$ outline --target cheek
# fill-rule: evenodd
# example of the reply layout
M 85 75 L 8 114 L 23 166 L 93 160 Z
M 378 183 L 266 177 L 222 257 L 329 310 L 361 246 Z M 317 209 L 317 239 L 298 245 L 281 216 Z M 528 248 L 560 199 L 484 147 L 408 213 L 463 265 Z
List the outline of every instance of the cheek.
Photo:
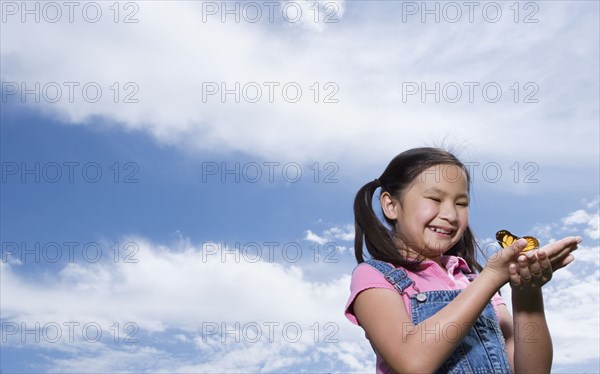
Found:
M 459 219 L 460 225 L 463 229 L 464 231 L 468 225 L 469 217 L 468 210 L 466 209 L 459 211 Z
M 426 203 L 421 204 L 416 211 L 419 219 L 428 221 L 434 218 L 438 213 L 438 208 L 435 204 L 426 202 Z

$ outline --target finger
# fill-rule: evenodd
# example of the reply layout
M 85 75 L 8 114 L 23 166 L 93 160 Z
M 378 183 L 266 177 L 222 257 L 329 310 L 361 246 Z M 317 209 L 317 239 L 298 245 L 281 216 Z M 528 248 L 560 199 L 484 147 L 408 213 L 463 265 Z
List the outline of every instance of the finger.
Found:
M 577 249 L 577 245 L 582 242 L 582 238 L 578 236 L 573 236 L 571 237 L 566 237 L 562 239 L 549 244 L 543 247 L 547 252 L 551 259 L 555 257 L 560 257 L 569 253 Z
M 527 245 L 528 244 L 526 240 L 521 238 L 513 243 L 505 249 L 512 253 L 513 256 L 517 256 L 524 250 Z
M 544 283 L 544 276 L 542 272 L 542 268 L 539 260 L 537 254 L 531 253 L 526 253 L 526 259 L 528 268 L 531 278 L 531 287 L 541 287 Z
M 537 253 L 536 254 L 532 253 L 527 253 L 529 254 L 526 254 L 528 266 L 530 271 L 532 274 L 536 274 L 541 273 L 541 265 L 538 258 Z
M 539 285 L 546 283 L 544 282 L 548 282 L 552 278 L 553 272 L 552 266 L 547 255 L 542 249 L 538 254 L 538 258 L 540 262 L 542 279 L 542 283 Z
M 574 261 L 575 257 L 571 254 L 570 254 L 564 259 L 563 260 L 561 264 L 560 263 L 561 267 L 563 267 L 569 264 Z
M 551 263 L 549 258 L 546 252 L 542 249 L 540 249 L 537 253 L 536 255 L 538 259 L 538 263 L 539 263 L 541 269 L 548 268 L 552 269 L 551 268 Z M 571 258 L 575 258 L 571 255 L 570 254 Z
M 570 253 L 574 250 L 568 247 L 556 250 L 557 248 L 545 247 L 542 249 L 546 250 L 549 259 L 554 269 L 558 269 L 565 266 L 574 259 L 573 255 Z
M 517 269 L 517 265 L 513 263 L 512 262 L 509 266 L 509 280 L 512 287 L 521 287 L 521 280 Z
M 570 253 L 577 249 L 577 238 L 567 238 L 558 242 L 552 243 L 549 245 L 542 248 L 547 252 L 547 254 L 549 259 L 552 265 L 555 270 L 563 267 L 572 262 L 575 257 Z M 562 245 L 566 243 L 566 246 Z
M 519 275 L 521 279 L 521 284 L 526 283 L 530 283 L 532 279 L 531 273 L 530 273 L 528 264 L 528 260 L 526 256 L 522 255 L 518 257 L 518 263 L 519 267 L 518 269 Z

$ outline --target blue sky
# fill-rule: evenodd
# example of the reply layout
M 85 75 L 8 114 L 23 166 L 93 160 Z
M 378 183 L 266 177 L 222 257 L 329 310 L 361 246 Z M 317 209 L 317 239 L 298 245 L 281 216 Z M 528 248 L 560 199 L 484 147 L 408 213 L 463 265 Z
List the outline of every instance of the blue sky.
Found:
M 582 1 L 522 2 L 479 2 L 471 9 L 462 3 L 426 2 L 377 1 L 295 2 L 229 2 L 229 14 L 220 2 L 148 1 L 77 3 L 69 20 L 69 8 L 32 2 L 2 2 L 0 72 L 1 90 L 1 202 L 0 371 L 4 373 L 75 372 L 374 372 L 374 357 L 362 331 L 342 316 L 354 263 L 352 202 L 359 187 L 378 176 L 395 155 L 414 146 L 450 145 L 472 169 L 471 226 L 483 246 L 493 252 L 494 233 L 500 229 L 537 236 L 543 244 L 571 234 L 584 237 L 575 262 L 557 273 L 545 289 L 545 303 L 555 349 L 553 373 L 600 372 L 599 167 L 599 3 Z

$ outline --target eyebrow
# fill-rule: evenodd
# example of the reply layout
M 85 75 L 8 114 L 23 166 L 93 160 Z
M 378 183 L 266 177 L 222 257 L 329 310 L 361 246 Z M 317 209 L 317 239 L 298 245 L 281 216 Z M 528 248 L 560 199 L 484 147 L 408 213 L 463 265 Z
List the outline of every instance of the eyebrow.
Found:
M 448 194 L 444 191 L 436 187 L 432 187 L 428 188 L 423 192 L 427 193 L 431 193 L 431 192 L 440 194 L 445 195 L 447 195 Z M 459 199 L 461 197 L 467 198 L 468 199 L 469 198 L 468 194 L 464 193 L 462 193 L 458 195 Z

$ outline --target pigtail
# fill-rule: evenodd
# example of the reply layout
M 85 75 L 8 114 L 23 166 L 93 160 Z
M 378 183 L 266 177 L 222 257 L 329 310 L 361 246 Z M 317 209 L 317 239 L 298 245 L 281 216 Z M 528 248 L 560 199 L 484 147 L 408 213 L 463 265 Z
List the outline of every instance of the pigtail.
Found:
M 380 185 L 379 179 L 374 179 L 376 180 L 366 183 L 357 193 L 354 203 L 355 229 L 355 236 L 354 240 L 355 256 L 358 263 L 361 263 L 365 261 L 363 254 L 363 240 L 367 242 L 367 248 L 373 247 L 373 240 L 378 241 L 375 238 L 379 221 L 375 215 L 372 205 L 372 201 L 375 191 Z
M 365 261 L 363 250 L 363 240 L 371 257 L 394 264 L 406 266 L 410 268 L 413 264 L 405 260 L 401 257 L 395 244 L 390 230 L 384 226 L 376 215 L 372 205 L 373 197 L 376 190 L 380 186 L 384 188 L 379 180 L 375 179 L 362 187 L 357 194 L 354 203 L 355 227 L 355 237 L 354 242 L 356 262 L 361 263 Z

